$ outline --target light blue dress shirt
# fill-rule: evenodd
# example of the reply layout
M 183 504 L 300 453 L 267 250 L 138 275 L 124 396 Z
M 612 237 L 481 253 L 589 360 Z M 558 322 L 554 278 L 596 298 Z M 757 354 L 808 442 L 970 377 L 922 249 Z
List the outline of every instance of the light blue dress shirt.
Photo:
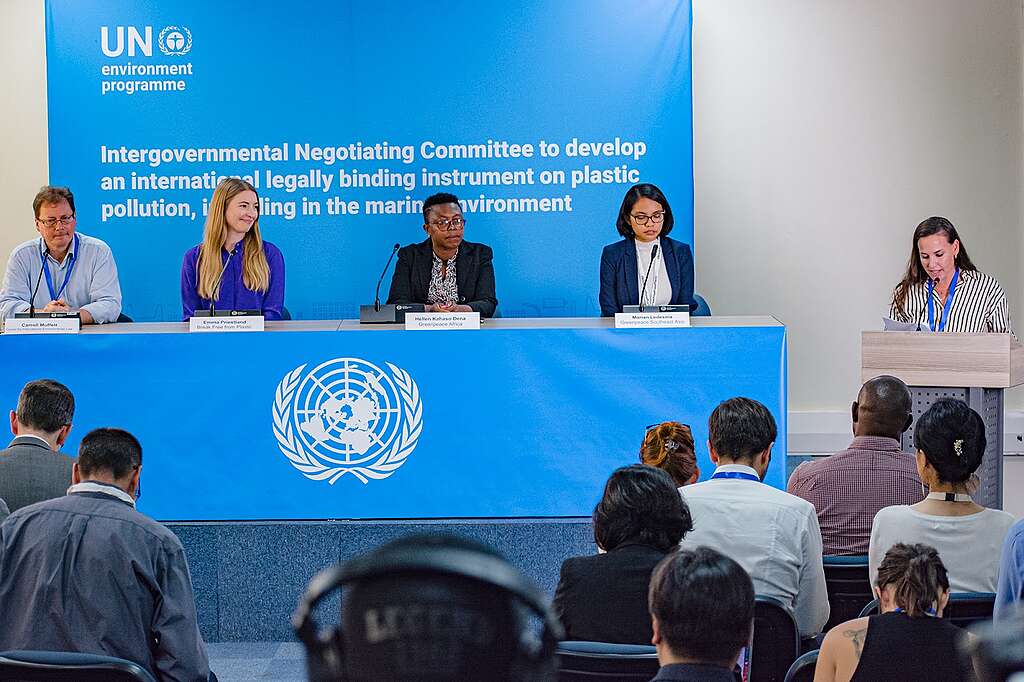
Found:
M 76 237 L 63 261 L 58 263 L 47 252 L 45 260 L 50 271 L 54 292 L 58 292 L 65 280 L 69 266 L 74 268 L 61 297 L 71 309 L 87 310 L 97 324 L 115 322 L 121 311 L 121 294 L 116 266 L 110 248 L 101 240 L 76 232 Z M 5 272 L 0 297 L 0 318 L 7 319 L 29 310 L 29 299 L 40 277 L 45 246 L 41 237 L 20 244 L 12 253 Z M 34 298 L 35 309 L 40 310 L 53 300 L 44 275 Z

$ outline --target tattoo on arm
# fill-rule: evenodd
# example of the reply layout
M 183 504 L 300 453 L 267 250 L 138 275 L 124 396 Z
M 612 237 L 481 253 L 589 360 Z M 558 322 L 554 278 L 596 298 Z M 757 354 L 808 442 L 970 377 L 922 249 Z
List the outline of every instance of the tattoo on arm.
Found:
M 863 649 L 863 645 L 865 638 L 867 629 L 866 627 L 861 629 L 853 630 L 848 629 L 843 631 L 843 635 L 852 641 L 857 659 L 861 657 Z

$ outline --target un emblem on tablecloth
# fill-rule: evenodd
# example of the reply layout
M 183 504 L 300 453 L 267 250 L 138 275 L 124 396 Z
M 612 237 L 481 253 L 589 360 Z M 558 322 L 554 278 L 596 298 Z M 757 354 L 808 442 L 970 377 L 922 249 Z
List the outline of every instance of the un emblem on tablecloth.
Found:
M 323 363 L 307 372 L 305 364 L 286 374 L 277 386 L 273 407 L 273 431 L 280 450 L 295 468 L 311 480 L 326 480 L 332 484 L 346 474 L 351 474 L 366 484 L 371 479 L 384 479 L 393 474 L 414 450 L 422 430 L 422 405 L 417 385 L 407 372 L 390 363 L 385 363 L 390 373 L 360 358 L 337 358 Z

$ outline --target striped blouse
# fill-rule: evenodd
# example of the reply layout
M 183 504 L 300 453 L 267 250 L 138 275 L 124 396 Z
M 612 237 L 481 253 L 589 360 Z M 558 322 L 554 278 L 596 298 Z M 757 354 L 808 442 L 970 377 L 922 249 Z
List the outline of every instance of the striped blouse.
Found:
M 951 332 L 983 332 L 1012 333 L 1005 294 L 995 279 L 981 272 L 960 270 L 959 276 L 948 318 L 944 331 Z M 928 327 L 927 283 L 915 283 L 908 290 L 903 310 L 897 310 L 894 291 L 889 317 L 900 322 L 918 323 L 924 328 Z M 938 325 L 944 306 L 937 293 L 933 292 L 934 323 Z

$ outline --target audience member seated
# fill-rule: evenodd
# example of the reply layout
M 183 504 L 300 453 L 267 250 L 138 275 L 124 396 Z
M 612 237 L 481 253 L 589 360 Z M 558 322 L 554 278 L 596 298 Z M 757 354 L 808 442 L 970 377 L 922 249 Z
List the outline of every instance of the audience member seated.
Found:
M 995 592 L 1001 546 L 1015 518 L 1007 512 L 984 508 L 973 502 L 970 493 L 977 488 L 977 479 L 972 476 L 980 465 L 986 446 L 985 426 L 979 414 L 962 401 L 941 397 L 918 420 L 915 428 L 916 460 L 920 478 L 931 491 L 923 501 L 910 506 L 894 506 L 883 509 L 876 515 L 872 528 L 869 551 L 869 572 L 873 583 L 883 555 L 895 543 L 924 543 L 938 550 L 948 571 L 952 592 Z
M 1012 526 L 1004 541 L 999 569 L 994 612 L 994 619 L 998 622 L 1005 622 L 1016 616 L 1024 616 L 1024 520 L 1020 520 Z
M 637 464 L 616 470 L 608 480 L 602 498 L 593 512 L 594 537 L 601 554 L 569 558 L 563 564 L 554 599 L 554 608 L 565 629 L 567 639 L 632 644 L 650 644 L 652 635 L 647 596 L 651 571 L 668 552 L 675 550 L 683 537 L 692 527 L 689 512 L 669 475 L 662 470 Z
M 640 461 L 644 464 L 662 469 L 671 476 L 677 487 L 695 483 L 701 474 L 696 461 L 694 437 L 689 426 L 678 422 L 670 421 L 659 424 L 648 429 L 640 449 Z
M 30 382 L 23 387 L 15 410 L 10 413 L 11 430 L 15 437 L 8 447 L 0 452 L 0 496 L 12 512 L 33 503 L 63 496 L 70 484 L 74 460 L 58 451 L 70 433 L 75 404 L 73 396 L 67 387 L 53 380 L 43 379 Z
M 825 555 L 867 555 L 872 522 L 878 511 L 887 506 L 918 503 L 923 495 L 914 457 L 902 451 L 900 439 L 912 422 L 912 400 L 910 390 L 902 380 L 891 376 L 880 376 L 865 382 L 852 406 L 853 440 L 848 448 L 819 461 L 802 463 L 789 479 L 788 491 L 812 503 L 817 513 Z
M 951 682 L 964 679 L 957 658 L 957 643 L 962 631 L 950 622 L 940 619 L 948 599 L 950 584 L 942 561 L 934 548 L 920 544 L 891 546 L 878 568 L 875 590 L 880 602 L 881 614 L 851 620 L 836 626 L 825 636 L 816 666 L 815 682 L 846 682 L 852 680 L 939 680 Z
M 172 532 L 134 509 L 142 463 L 142 448 L 132 435 L 119 429 L 96 429 L 83 437 L 66 496 L 34 504 L 14 512 L 0 527 L 0 609 L 4 622 L 0 630 L 0 651 L 21 649 L 78 652 L 112 656 L 131 660 L 146 668 L 156 679 L 194 682 L 211 679 L 205 645 L 198 629 L 192 587 L 182 545 Z
M 740 563 L 749 573 L 758 594 L 773 597 L 791 609 L 803 638 L 815 637 L 829 618 L 829 605 L 823 568 L 821 536 L 814 508 L 809 502 L 762 483 L 771 458 L 772 447 L 777 435 L 775 420 L 763 404 L 747 398 L 733 398 L 720 404 L 709 418 L 709 453 L 717 467 L 710 480 L 679 489 L 692 514 L 694 529 L 681 543 L 684 548 L 706 545 L 715 548 Z
M 291 620 L 298 637 L 306 647 L 308 678 L 311 682 L 363 681 L 460 682 L 467 680 L 493 680 L 497 682 L 530 682 L 556 679 L 555 648 L 562 633 L 542 591 L 492 549 L 466 539 L 447 535 L 415 535 L 398 539 L 359 557 L 320 572 L 312 579 Z M 329 632 L 321 630 L 314 619 L 318 604 L 343 585 L 341 625 Z
M 753 626 L 755 596 L 751 578 L 737 562 L 711 548 L 698 547 L 692 550 L 680 550 L 669 555 L 657 565 L 651 577 L 649 595 L 649 607 L 652 621 L 653 639 L 661 667 L 654 680 L 661 682 L 734 682 L 734 669 L 741 651 L 749 642 Z

